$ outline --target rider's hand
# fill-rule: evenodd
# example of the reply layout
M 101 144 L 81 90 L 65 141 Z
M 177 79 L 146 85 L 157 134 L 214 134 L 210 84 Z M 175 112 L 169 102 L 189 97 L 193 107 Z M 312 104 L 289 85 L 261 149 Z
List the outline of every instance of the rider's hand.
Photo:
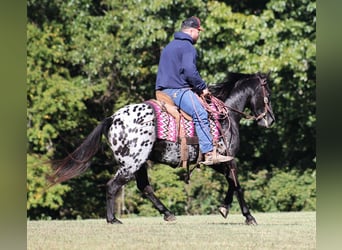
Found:
M 207 89 L 209 88 L 205 88 L 202 92 L 202 96 L 204 97 L 210 95 L 211 94 L 209 90 Z

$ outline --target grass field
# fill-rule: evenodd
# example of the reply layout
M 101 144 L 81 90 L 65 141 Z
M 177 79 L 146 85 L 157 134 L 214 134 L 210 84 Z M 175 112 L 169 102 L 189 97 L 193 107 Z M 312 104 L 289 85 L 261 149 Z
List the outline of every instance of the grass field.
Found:
M 123 225 L 111 225 L 106 223 L 105 219 L 95 220 L 51 221 L 27 221 L 27 248 L 32 250 L 41 249 L 67 249 L 89 249 L 93 250 L 100 249 L 135 249 L 144 250 L 161 249 L 165 250 L 170 249 L 176 250 L 185 249 L 231 249 L 235 250 L 246 249 L 316 249 L 316 212 L 292 212 L 290 213 L 258 213 L 254 214 L 259 226 L 248 226 L 244 224 L 244 216 L 236 214 L 230 215 L 224 220 L 220 215 L 198 216 L 178 216 L 176 222 L 168 223 L 163 221 L 162 217 L 148 217 L 122 218 Z

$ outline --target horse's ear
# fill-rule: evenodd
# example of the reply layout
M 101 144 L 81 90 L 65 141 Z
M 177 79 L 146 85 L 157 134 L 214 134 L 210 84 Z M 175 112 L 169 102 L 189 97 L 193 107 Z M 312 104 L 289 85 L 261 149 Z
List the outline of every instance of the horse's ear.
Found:
M 265 75 L 266 78 L 269 79 L 271 74 L 271 71 L 268 71 Z
M 264 79 L 265 79 L 269 80 L 271 73 L 271 71 L 266 72 L 268 73 L 258 72 L 257 74 L 258 76 Z
M 227 78 L 229 83 L 234 84 L 241 79 L 246 77 L 246 75 L 241 73 L 235 72 L 230 72 L 229 71 L 228 76 Z
M 271 80 L 271 73 L 273 72 L 269 71 L 267 73 L 263 73 L 260 75 L 264 80 L 265 78 L 268 86 L 268 89 L 271 90 L 271 86 L 272 84 L 270 78 Z

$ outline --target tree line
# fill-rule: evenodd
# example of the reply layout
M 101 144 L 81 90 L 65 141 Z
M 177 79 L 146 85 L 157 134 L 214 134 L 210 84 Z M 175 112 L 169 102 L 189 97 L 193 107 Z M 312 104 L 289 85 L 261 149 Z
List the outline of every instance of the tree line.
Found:
M 173 37 L 173 33 L 180 29 L 181 21 L 194 14 L 200 18 L 205 29 L 196 45 L 199 54 L 198 67 L 202 77 L 209 85 L 223 81 L 229 72 L 254 73 L 259 72 L 268 73 L 272 92 L 271 101 L 277 120 L 275 126 L 267 130 L 262 130 L 248 120 L 242 120 L 241 133 L 241 148 L 237 157 L 240 177 L 246 193 L 246 199 L 252 209 L 259 211 L 284 211 L 315 210 L 316 192 L 315 170 L 316 162 L 315 142 L 316 110 L 315 84 L 316 78 L 316 2 L 312 0 L 212 1 L 149 0 L 140 2 L 111 0 L 27 0 L 27 211 L 29 218 L 95 218 L 104 216 L 105 200 L 105 184 L 115 172 L 117 166 L 107 147 L 94 158 L 90 171 L 82 176 L 46 190 L 45 176 L 50 170 L 49 160 L 58 160 L 74 150 L 101 120 L 126 104 L 140 102 L 154 97 L 154 87 L 159 58 L 162 49 Z M 213 213 L 226 188 L 224 180 L 208 169 L 202 169 L 194 174 L 190 185 L 183 185 L 181 168 L 174 170 L 156 165 L 150 169 L 152 183 L 160 198 L 179 214 Z M 123 191 L 121 213 L 150 215 L 154 213 L 153 208 L 140 196 L 132 181 Z

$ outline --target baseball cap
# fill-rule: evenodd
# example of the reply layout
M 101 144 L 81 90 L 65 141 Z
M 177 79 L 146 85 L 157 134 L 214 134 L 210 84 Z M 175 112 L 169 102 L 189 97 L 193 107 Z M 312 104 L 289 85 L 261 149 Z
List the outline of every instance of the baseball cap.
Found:
M 189 18 L 188 18 L 182 22 L 181 28 L 194 28 L 199 30 L 201 31 L 205 30 L 201 27 L 200 23 L 201 25 L 200 19 L 198 17 L 194 16 L 193 16 Z

